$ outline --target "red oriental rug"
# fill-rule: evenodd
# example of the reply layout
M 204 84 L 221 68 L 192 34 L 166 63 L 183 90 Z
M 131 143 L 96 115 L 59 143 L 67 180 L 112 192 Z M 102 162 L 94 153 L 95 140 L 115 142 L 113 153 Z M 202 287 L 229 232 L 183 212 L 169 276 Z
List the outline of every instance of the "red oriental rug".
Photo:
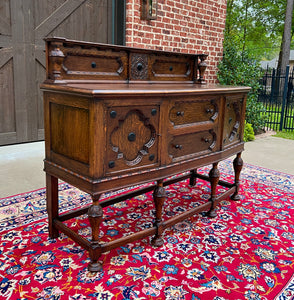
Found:
M 165 244 L 159 248 L 152 248 L 149 238 L 135 242 L 102 255 L 103 271 L 95 274 L 87 271 L 88 253 L 62 234 L 60 238 L 53 240 L 48 239 L 47 222 L 45 207 L 45 189 L 11 197 L 0 200 L 0 228 L 1 232 L 0 261 L 0 299 L 68 299 L 72 300 L 77 299 L 171 299 L 214 300 L 235 299 L 294 299 L 294 176 L 280 173 L 245 164 L 241 176 L 241 202 L 235 202 L 225 199 L 218 207 L 218 216 L 214 219 L 210 219 L 201 214 L 176 225 L 164 232 Z M 104 220 L 101 232 L 101 241 L 107 241 L 152 225 L 154 209 L 151 192 L 104 209 Z M 168 198 L 164 207 L 165 219 L 209 199 L 210 185 L 206 182 L 198 179 L 196 188 L 189 187 L 187 180 L 167 187 Z M 91 203 L 89 196 L 63 182 L 60 186 L 60 205 L 63 211 Z M 87 217 L 83 216 L 70 222 L 70 226 L 86 237 L 91 237 Z M 220 163 L 222 179 L 233 180 L 233 172 L 230 160 Z M 202 168 L 200 172 L 207 173 L 209 168 Z

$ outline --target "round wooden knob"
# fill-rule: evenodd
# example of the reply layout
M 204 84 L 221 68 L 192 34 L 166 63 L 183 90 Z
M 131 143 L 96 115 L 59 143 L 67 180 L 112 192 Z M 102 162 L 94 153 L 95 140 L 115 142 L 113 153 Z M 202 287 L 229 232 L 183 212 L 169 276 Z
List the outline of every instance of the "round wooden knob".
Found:
M 142 63 L 138 63 L 137 66 L 137 70 L 140 71 L 144 68 L 143 67 Z
M 109 165 L 108 163 L 109 167 L 110 168 L 114 168 L 115 166 L 115 162 L 113 161 L 109 161 Z
M 117 112 L 113 110 L 113 111 L 110 112 L 111 119 L 112 118 L 116 118 L 117 114 Z
M 130 142 L 131 142 L 135 141 L 136 137 L 136 134 L 132 132 L 130 134 L 129 132 L 128 139 Z

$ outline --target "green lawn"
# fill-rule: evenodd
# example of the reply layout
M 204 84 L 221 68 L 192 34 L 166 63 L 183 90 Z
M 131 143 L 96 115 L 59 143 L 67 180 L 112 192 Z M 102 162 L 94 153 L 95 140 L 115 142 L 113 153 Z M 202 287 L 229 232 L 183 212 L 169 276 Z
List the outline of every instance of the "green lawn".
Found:
M 294 130 L 286 130 L 278 131 L 280 127 L 279 122 L 280 124 L 281 116 L 281 111 L 282 109 L 281 105 L 273 104 L 266 106 L 267 113 L 266 111 L 267 118 L 266 127 L 272 128 L 273 130 L 277 131 L 276 137 L 286 138 L 287 139 L 294 139 Z M 293 104 L 287 108 L 287 114 L 288 116 L 286 120 L 286 124 L 284 124 L 284 126 L 290 128 L 293 126 L 294 112 L 294 106 Z M 275 124 L 271 124 L 272 121 Z
M 282 138 L 294 140 L 294 131 L 287 131 L 283 130 L 285 131 L 280 131 L 276 133 L 277 134 L 273 136 L 277 137 L 281 137 Z
M 280 125 L 282 106 L 281 104 L 275 103 L 264 103 L 264 106 L 266 110 L 265 116 L 266 120 L 265 126 L 266 128 L 270 128 L 278 133 L 273 136 L 277 137 L 294 140 L 294 130 L 287 130 L 285 129 L 281 131 L 279 131 Z M 283 125 L 286 127 L 291 128 L 294 124 L 294 103 L 291 103 L 288 107 L 286 112 L 288 116 L 286 120 L 286 124 Z

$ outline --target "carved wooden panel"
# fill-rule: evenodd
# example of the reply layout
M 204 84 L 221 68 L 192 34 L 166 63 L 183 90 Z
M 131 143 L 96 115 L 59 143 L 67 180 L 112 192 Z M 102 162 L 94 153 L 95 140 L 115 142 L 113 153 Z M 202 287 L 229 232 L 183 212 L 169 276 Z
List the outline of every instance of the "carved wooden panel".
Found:
M 158 162 L 158 126 L 159 106 L 145 106 L 143 107 L 133 107 L 132 109 L 123 107 L 112 107 L 107 110 L 107 117 L 109 126 L 107 136 L 107 158 L 106 167 L 109 172 L 113 172 L 146 165 L 155 164 Z
M 130 75 L 130 80 L 148 80 L 148 55 L 144 54 L 131 53 Z
M 62 38 L 46 38 L 48 49 L 48 64 L 47 83 L 57 80 L 59 84 L 61 80 L 65 81 L 78 79 L 81 80 L 87 79 L 104 81 L 107 80 L 117 80 L 129 83 L 136 81 L 144 81 L 165 83 L 168 81 L 176 83 L 182 82 L 202 84 L 204 79 L 199 80 L 198 60 L 204 55 L 198 54 L 189 54 L 171 53 L 160 51 L 149 52 L 145 49 L 112 46 L 99 43 L 90 43 L 86 41 L 79 41 Z M 205 69 L 203 65 L 201 73 L 203 77 Z M 58 72 L 59 76 L 55 76 L 54 72 Z
M 100 47 L 88 46 L 85 42 L 84 46 L 72 45 L 62 40 L 52 43 L 48 49 L 50 58 L 48 66 L 48 79 L 55 80 L 72 80 L 76 79 L 91 80 L 126 80 L 128 68 L 127 66 L 128 56 L 125 51 L 110 51 L 112 50 L 104 51 L 99 48 Z
M 242 111 L 243 101 L 243 97 L 239 96 L 233 96 L 229 97 L 226 97 L 225 108 L 224 126 L 223 139 L 223 145 L 226 146 L 233 144 L 240 141 L 240 130 Z

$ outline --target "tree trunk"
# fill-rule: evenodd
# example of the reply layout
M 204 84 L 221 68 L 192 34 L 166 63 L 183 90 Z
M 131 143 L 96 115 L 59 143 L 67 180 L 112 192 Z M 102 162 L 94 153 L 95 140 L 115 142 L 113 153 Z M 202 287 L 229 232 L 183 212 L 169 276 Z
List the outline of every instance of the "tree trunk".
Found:
M 286 67 L 289 63 L 290 54 L 291 34 L 292 22 L 293 6 L 294 0 L 287 0 L 287 4 L 285 16 L 285 20 L 283 36 L 280 53 L 279 57 L 278 68 L 283 73 L 286 69 Z
M 248 17 L 249 2 L 248 0 L 246 1 L 245 10 L 245 19 L 244 24 L 243 39 L 242 56 L 243 56 L 246 46 L 247 33 Z M 293 1 L 294 1 L 294 0 L 291 0 Z

